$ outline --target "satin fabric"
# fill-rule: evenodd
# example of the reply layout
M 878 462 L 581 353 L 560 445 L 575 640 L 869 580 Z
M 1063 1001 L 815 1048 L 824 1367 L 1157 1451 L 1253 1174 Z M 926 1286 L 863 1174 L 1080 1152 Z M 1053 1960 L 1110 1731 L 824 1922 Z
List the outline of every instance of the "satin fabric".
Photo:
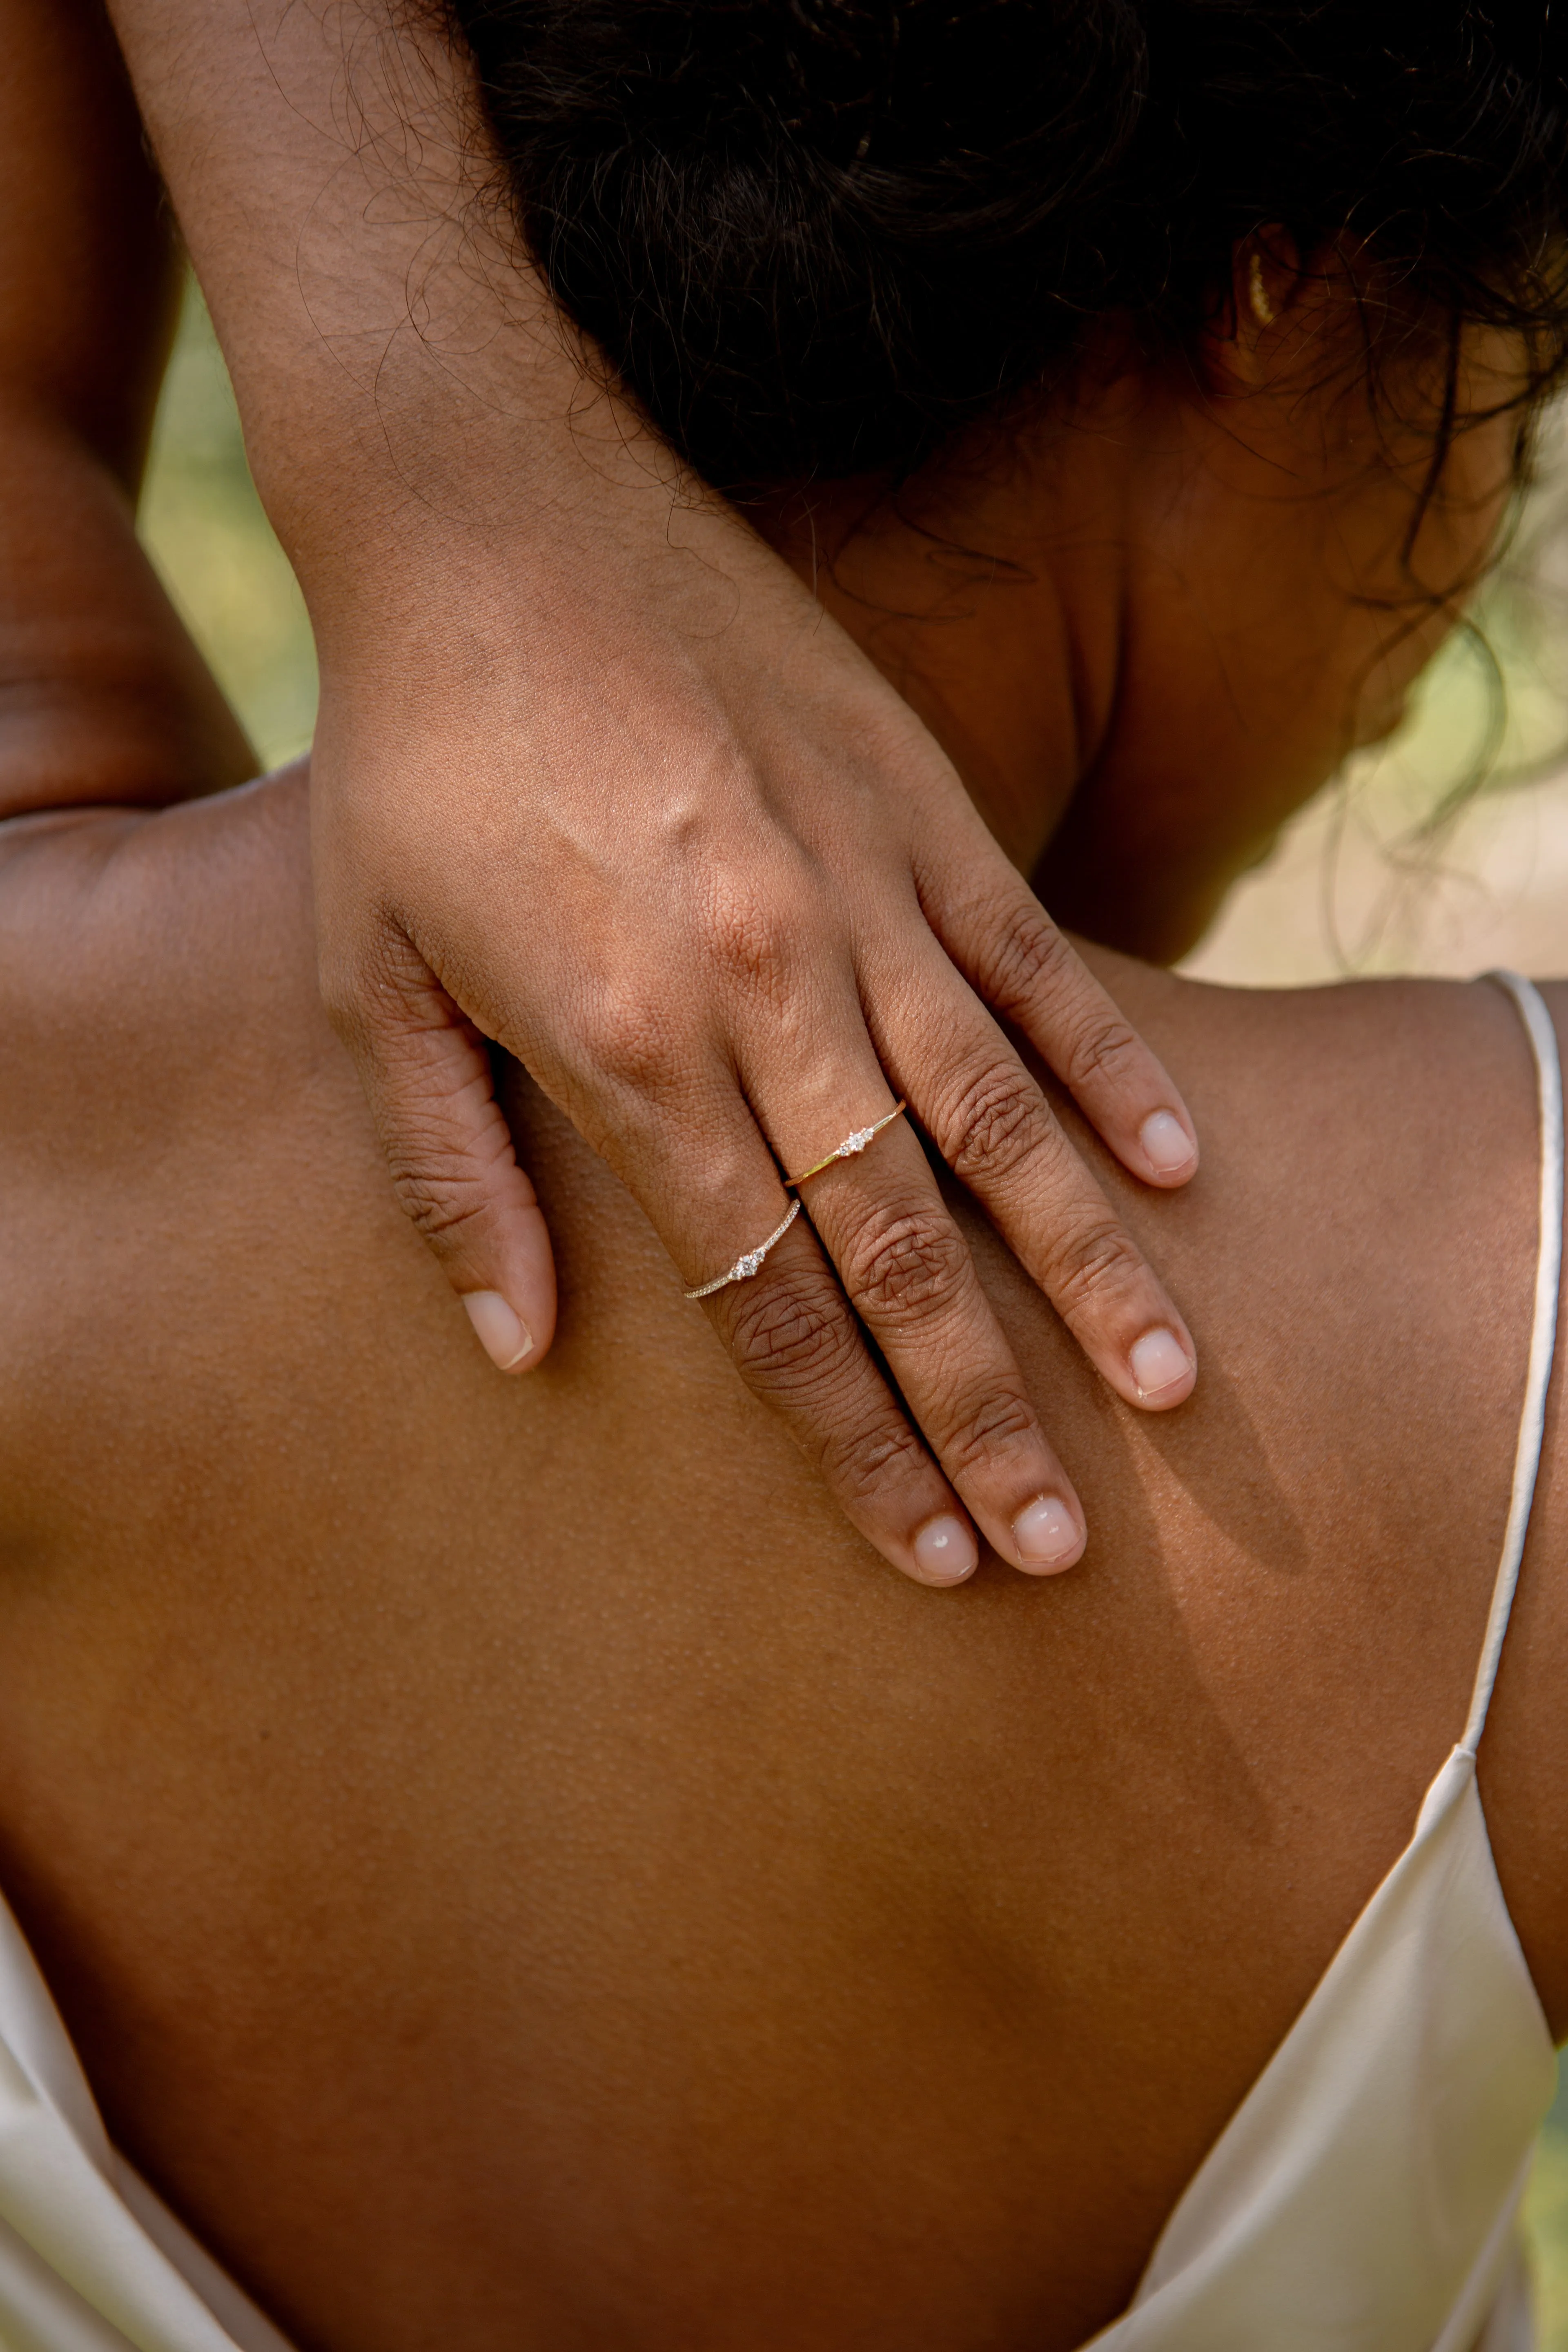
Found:
M 1496 1878 L 1470 1753 L 1456 1748 L 1429 1790 L 1413 1840 L 1363 1910 L 1289 2034 L 1194 2179 L 1166 2226 L 1128 2314 L 1094 2339 L 1094 2352 L 1470 2352 L 1489 2327 L 1485 2352 L 1526 2352 L 1534 2339 L 1518 2272 L 1516 2216 L 1538 2133 L 1556 2090 L 1556 2053 Z

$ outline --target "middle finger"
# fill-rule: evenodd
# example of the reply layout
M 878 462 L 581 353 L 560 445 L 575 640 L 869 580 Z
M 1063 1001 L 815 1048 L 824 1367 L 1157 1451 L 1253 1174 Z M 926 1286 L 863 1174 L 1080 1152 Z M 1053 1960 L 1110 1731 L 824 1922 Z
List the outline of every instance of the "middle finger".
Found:
M 837 1160 L 802 1183 L 800 1196 L 856 1312 L 878 1345 L 913 1418 L 974 1519 L 1001 1557 L 1027 1572 L 1051 1572 L 1071 1565 L 1082 1552 L 1086 1528 L 1078 1496 L 1041 1427 L 1020 1370 L 979 1280 L 967 1244 L 942 1197 L 917 1139 L 900 1117 L 859 1152 Z M 893 1109 L 893 1098 L 866 1036 L 864 1055 L 836 1068 L 832 1086 L 794 1085 L 747 1083 L 747 1094 L 788 1175 L 804 1171 Z

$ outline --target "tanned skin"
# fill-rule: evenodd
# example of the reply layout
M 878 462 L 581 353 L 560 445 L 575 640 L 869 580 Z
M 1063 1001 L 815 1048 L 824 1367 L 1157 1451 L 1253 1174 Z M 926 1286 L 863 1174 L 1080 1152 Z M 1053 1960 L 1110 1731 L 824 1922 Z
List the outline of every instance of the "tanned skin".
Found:
M 1153 1421 L 1113 1400 L 1000 1244 L 970 1218 L 989 1293 L 1089 1507 L 1091 1548 L 1067 1575 L 1028 1580 L 989 1558 L 969 1586 L 921 1591 L 865 1545 L 733 1366 L 617 1180 L 513 1072 L 505 1091 L 559 1251 L 562 1333 L 535 1377 L 499 1380 L 392 1192 L 353 1071 L 319 1005 L 303 770 L 237 791 L 247 755 L 132 541 L 130 505 L 167 331 L 168 257 L 124 90 L 104 49 L 92 118 L 68 118 L 119 193 L 55 187 L 51 266 L 5 261 L 0 392 L 0 1877 L 59 2000 L 116 2140 L 306 2352 L 1068 2352 L 1123 2308 L 1168 2212 L 1410 1833 L 1422 1792 L 1461 1728 L 1504 1525 L 1530 1321 L 1538 1156 L 1531 1061 L 1513 1010 L 1494 988 L 1392 983 L 1277 996 L 1205 990 L 1101 952 L 1096 968 L 1180 1079 L 1206 1141 L 1201 1177 L 1163 1198 L 1096 1164 L 1190 1318 L 1205 1370 L 1191 1403 Z M 1243 341 L 1190 398 L 1158 376 L 1138 385 L 1140 482 L 1112 480 L 1134 437 L 1096 430 L 1064 467 L 1059 417 L 1020 444 L 1014 479 L 1098 481 L 1117 516 L 1115 563 L 1089 566 L 1076 525 L 937 628 L 858 625 L 900 685 L 938 718 L 998 832 L 1023 859 L 1139 804 L 1131 745 L 1161 745 L 1166 769 L 1116 855 L 1152 904 L 1175 798 L 1208 825 L 1213 875 L 1332 758 L 1331 688 L 1366 653 L 1304 552 L 1325 506 L 1263 497 L 1286 468 L 1366 530 L 1363 574 L 1403 511 L 1395 451 L 1357 486 Z M 1557 1381 L 1524 1579 L 1480 1769 L 1501 1882 L 1553 2032 L 1568 2032 L 1568 1456 Z M 846 541 L 826 593 L 847 611 L 903 610 L 932 573 L 888 518 Z M 1500 453 L 1470 436 L 1474 466 L 1433 527 L 1484 539 Z M 41 106 L 0 143 L 0 171 L 45 175 L 62 142 Z M 1301 586 L 1289 661 L 1245 620 L 1293 562 Z M 930 497 L 984 504 L 996 474 L 953 466 Z M 1233 451 L 1245 417 L 1258 478 L 1226 474 L 1204 423 Z M 1204 609 L 1161 593 L 1176 549 Z M 1163 917 L 1173 937 L 1197 904 L 1186 877 Z M 1079 885 L 1114 895 L 1103 839 Z M 1239 689 L 1205 701 L 1204 648 Z M 780 1379 L 813 1334 L 780 1332 Z M 875 1152 L 825 1181 L 875 1182 Z

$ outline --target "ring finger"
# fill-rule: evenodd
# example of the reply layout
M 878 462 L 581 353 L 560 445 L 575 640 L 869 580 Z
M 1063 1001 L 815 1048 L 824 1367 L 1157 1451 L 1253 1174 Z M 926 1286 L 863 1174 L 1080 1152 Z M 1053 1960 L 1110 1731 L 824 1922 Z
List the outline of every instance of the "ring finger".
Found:
M 642 1196 L 679 1269 L 688 1297 L 699 1300 L 753 1393 L 781 1414 L 850 1519 L 890 1563 L 920 1582 L 941 1586 L 963 1581 L 979 1563 L 975 1535 L 961 1504 L 876 1365 L 834 1273 L 793 1196 L 785 1193 L 768 1148 L 727 1069 L 715 1072 L 710 1107 L 692 1122 L 706 1135 L 695 1182 L 673 1166 L 639 1165 Z
M 1026 1572 L 1049 1572 L 1071 1565 L 1084 1548 L 1082 1507 L 1039 1423 L 1018 1366 L 979 1281 L 967 1244 L 947 1208 L 914 1136 L 900 1118 L 868 1144 L 802 1179 L 806 1209 L 856 1313 L 878 1344 L 910 1412 L 963 1502 L 1000 1556 Z M 754 1076 L 747 1087 L 759 1118 L 788 1171 L 801 1171 L 888 1116 L 895 1105 L 860 1022 L 863 1050 L 839 1058 L 829 1081 L 815 1088 L 797 1067 L 788 1089 Z

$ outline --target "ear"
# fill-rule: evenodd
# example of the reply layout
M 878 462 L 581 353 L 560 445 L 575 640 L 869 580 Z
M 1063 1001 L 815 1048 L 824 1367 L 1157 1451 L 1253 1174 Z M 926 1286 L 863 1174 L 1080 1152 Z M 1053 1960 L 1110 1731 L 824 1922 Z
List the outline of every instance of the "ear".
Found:
M 1241 241 L 1233 251 L 1230 287 L 1199 339 L 1198 363 L 1210 391 L 1219 394 L 1254 389 L 1276 374 L 1286 348 L 1299 345 L 1304 334 L 1314 334 L 1323 322 L 1317 315 L 1329 287 L 1305 268 L 1296 244 L 1282 226 L 1269 225 Z

